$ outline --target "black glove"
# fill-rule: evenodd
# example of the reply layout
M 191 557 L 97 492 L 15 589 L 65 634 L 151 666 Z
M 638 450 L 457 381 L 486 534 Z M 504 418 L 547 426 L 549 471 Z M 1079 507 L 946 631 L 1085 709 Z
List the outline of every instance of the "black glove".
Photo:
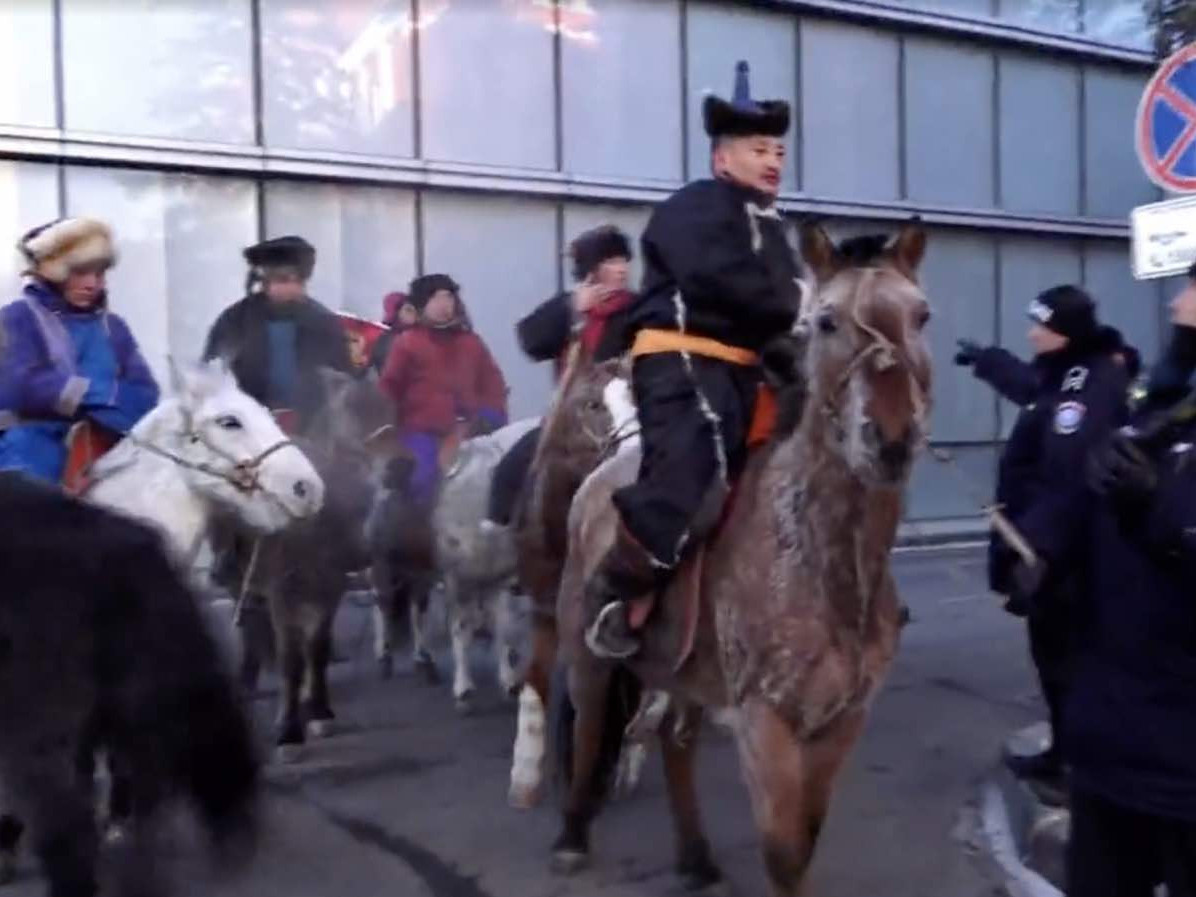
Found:
M 1119 508 L 1129 510 L 1142 508 L 1150 503 L 1158 486 L 1158 475 L 1154 463 L 1129 435 L 1118 432 L 1099 450 L 1089 460 L 1088 480 L 1090 488 L 1097 494 L 1107 498 Z
M 1010 582 L 1011 589 L 1005 607 L 1006 611 L 1016 616 L 1023 617 L 1031 615 L 1035 609 L 1036 600 L 1046 580 L 1048 570 L 1044 561 L 1040 560 L 1033 564 L 1028 564 L 1023 560 L 1019 560 L 1011 571 Z
M 955 365 L 967 367 L 975 365 L 983 349 L 981 345 L 969 339 L 957 339 L 958 350 L 954 358 Z

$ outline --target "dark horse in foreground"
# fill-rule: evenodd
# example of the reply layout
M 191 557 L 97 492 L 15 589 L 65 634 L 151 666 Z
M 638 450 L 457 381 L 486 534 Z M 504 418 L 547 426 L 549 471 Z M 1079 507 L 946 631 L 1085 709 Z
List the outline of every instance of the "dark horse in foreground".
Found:
M 157 533 L 130 519 L 71 498 L 12 472 L 0 475 L 0 583 L 0 791 L 28 827 L 52 897 L 90 897 L 97 892 L 98 833 L 93 808 L 92 781 L 78 781 L 76 759 L 82 732 L 102 722 L 107 746 L 128 761 L 132 804 L 137 821 L 132 846 L 116 876 L 115 894 L 149 897 L 167 892 L 155 871 L 147 840 L 155 813 L 171 796 L 188 799 L 215 846 L 240 850 L 252 846 L 258 769 L 251 732 L 192 592 L 172 565 Z M 0 849 L 12 848 L 19 830 L 13 818 L 0 822 Z

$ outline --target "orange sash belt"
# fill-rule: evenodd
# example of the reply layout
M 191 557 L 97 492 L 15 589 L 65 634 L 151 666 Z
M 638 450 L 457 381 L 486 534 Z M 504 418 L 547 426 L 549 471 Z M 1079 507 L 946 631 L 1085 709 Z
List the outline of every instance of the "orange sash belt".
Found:
M 671 352 L 683 352 L 715 359 L 742 366 L 754 366 L 760 364 L 759 354 L 746 349 L 722 343 L 714 339 L 675 331 L 651 328 L 640 330 L 637 334 L 631 350 L 632 357 Z

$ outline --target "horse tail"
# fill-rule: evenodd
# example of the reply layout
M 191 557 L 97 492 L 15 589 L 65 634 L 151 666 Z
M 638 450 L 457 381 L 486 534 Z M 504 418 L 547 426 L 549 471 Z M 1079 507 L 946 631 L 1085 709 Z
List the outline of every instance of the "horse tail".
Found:
M 619 666 L 612 673 L 607 690 L 603 715 L 602 735 L 597 759 L 587 787 L 589 801 L 594 808 L 598 807 L 610 792 L 620 759 L 627 727 L 637 711 L 642 693 L 642 684 L 627 668 Z M 574 723 L 576 719 L 576 709 L 569 694 L 566 671 L 562 665 L 554 674 L 551 692 L 553 709 L 551 722 L 557 778 L 565 790 L 572 787 L 574 747 Z
M 143 799 L 148 810 L 161 797 L 174 792 L 190 800 L 214 847 L 221 848 L 225 861 L 247 856 L 254 843 L 259 764 L 250 727 L 195 595 L 171 562 L 156 535 L 137 524 L 130 539 L 121 539 L 120 581 L 96 608 L 96 642 L 102 711 L 111 724 L 110 735 L 114 747 L 125 752 L 131 768 L 134 800 Z

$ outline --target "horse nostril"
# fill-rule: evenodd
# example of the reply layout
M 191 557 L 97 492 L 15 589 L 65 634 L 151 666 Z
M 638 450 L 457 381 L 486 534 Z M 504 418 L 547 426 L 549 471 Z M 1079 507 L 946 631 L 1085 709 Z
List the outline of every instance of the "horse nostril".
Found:
M 907 441 L 895 441 L 893 442 L 886 442 L 880 447 L 879 458 L 884 465 L 892 470 L 902 468 L 910 461 L 911 451 Z
M 294 482 L 292 491 L 295 497 L 299 499 L 304 499 L 308 497 L 310 493 L 310 488 L 306 482 L 301 480 Z

